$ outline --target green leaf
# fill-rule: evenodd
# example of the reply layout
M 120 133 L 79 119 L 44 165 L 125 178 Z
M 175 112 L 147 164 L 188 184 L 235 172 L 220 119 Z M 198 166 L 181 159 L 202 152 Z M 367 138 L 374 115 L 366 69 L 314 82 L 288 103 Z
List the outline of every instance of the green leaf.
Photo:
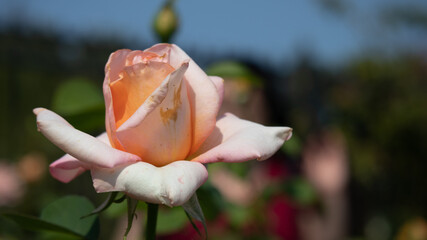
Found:
M 200 187 L 197 191 L 197 196 L 199 200 L 201 206 L 204 210 L 204 214 L 207 220 L 213 220 L 217 218 L 219 214 L 221 214 L 224 210 L 225 206 L 224 201 L 219 191 L 208 181 Z M 214 166 L 212 165 L 211 164 L 210 168 Z
M 60 199 L 50 204 L 46 207 L 43 210 L 40 217 L 43 220 L 52 224 L 55 224 L 70 230 L 83 236 L 89 239 L 96 239 L 99 232 L 99 223 L 96 216 L 92 216 L 82 219 L 80 218 L 89 212 L 94 210 L 93 204 L 87 199 L 83 197 L 79 196 L 68 196 Z
M 32 216 L 16 213 L 9 212 L 7 213 L 2 213 L 3 216 L 13 221 L 19 225 L 21 227 L 28 230 L 37 231 L 50 231 L 75 236 L 80 238 L 84 238 L 84 235 L 80 234 L 62 226 L 52 223 L 46 221 Z
M 312 204 L 317 200 L 317 196 L 315 190 L 310 184 L 308 181 L 303 178 L 299 177 L 295 177 L 295 178 L 289 180 L 284 183 L 283 186 L 285 191 L 293 200 L 302 205 L 308 205 Z
M 206 71 L 208 75 L 219 76 L 224 78 L 237 79 L 246 81 L 252 85 L 257 87 L 262 86 L 262 82 L 259 76 L 252 71 L 249 67 L 239 62 L 233 61 L 223 61 L 214 64 L 208 67 Z
M 75 78 L 64 82 L 59 86 L 54 95 L 52 109 L 60 114 L 67 115 L 73 115 L 85 113 L 92 111 L 96 109 L 104 109 L 104 103 L 100 88 L 96 86 L 91 82 L 84 78 Z
M 167 234 L 175 232 L 181 229 L 185 226 L 187 222 L 187 218 L 184 210 L 182 209 L 177 207 L 173 208 L 160 207 L 157 222 L 157 233 L 160 234 Z
M 282 151 L 287 154 L 291 156 L 296 157 L 301 154 L 302 145 L 301 140 L 298 135 L 294 134 L 293 134 L 292 138 L 284 143 L 284 144 L 281 148 Z
M 233 204 L 227 204 L 227 208 L 226 212 L 228 217 L 230 220 L 231 225 L 235 227 L 240 228 L 246 223 L 251 216 L 250 217 L 251 214 L 247 207 L 244 207 Z
M 102 108 L 96 109 L 91 110 L 91 111 L 78 114 L 74 115 L 62 115 L 65 116 L 67 121 L 76 128 L 84 132 L 92 132 L 96 131 L 98 132 L 101 130 L 105 131 L 105 110 L 102 106 Z
M 204 215 L 199 203 L 196 192 L 186 203 L 182 205 L 182 206 L 187 214 L 193 218 L 201 222 L 202 222 L 205 231 L 205 235 L 207 239 L 207 235 L 208 237 L 206 223 Z M 196 227 L 194 223 L 193 223 L 191 218 L 190 217 L 190 222 L 192 222 L 193 227 L 197 228 Z

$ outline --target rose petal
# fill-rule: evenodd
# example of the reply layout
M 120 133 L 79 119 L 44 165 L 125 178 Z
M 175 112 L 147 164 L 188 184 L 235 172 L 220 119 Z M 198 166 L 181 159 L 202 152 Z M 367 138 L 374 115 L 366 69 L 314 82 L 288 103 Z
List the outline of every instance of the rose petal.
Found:
M 113 167 L 121 164 L 135 162 L 141 160 L 138 156 L 115 149 L 101 141 L 89 135 L 74 128 L 64 119 L 55 113 L 49 110 L 41 108 L 37 108 L 33 110 L 37 117 L 37 124 L 39 131 L 41 131 L 44 136 L 64 151 L 79 160 L 88 164 L 103 167 Z
M 183 80 L 183 76 L 188 67 L 188 63 L 184 63 L 179 68 L 168 76 L 161 85 L 144 103 L 117 131 L 117 137 L 126 151 L 138 155 L 145 161 L 157 166 L 162 166 L 179 159 L 186 159 L 191 146 L 191 114 L 190 107 L 187 95 L 187 84 Z
M 81 174 L 89 168 L 88 164 L 84 163 L 85 162 L 80 161 L 68 154 L 67 154 L 55 161 L 49 166 L 49 170 L 52 176 L 56 179 L 62 182 L 67 183 L 69 182 Z
M 116 81 L 110 84 L 110 87 L 113 100 L 113 104 L 116 127 L 118 128 L 135 113 L 135 112 L 145 101 L 161 84 L 167 76 L 175 70 L 168 63 L 154 62 L 150 62 L 146 63 L 140 63 L 124 68 L 120 75 L 120 78 Z
M 130 52 L 131 54 L 131 50 L 127 49 L 122 49 L 117 51 L 110 54 L 109 58 L 105 67 L 106 79 L 108 78 L 109 79 L 109 83 L 113 82 L 119 78 L 119 75 L 122 70 L 126 65 L 127 57 Z
M 113 169 L 97 168 L 91 171 L 94 186 L 97 192 L 123 191 L 136 199 L 152 203 L 163 204 L 170 206 L 178 206 L 184 204 L 207 179 L 208 174 L 206 169 L 202 164 L 188 161 L 177 161 L 162 167 L 158 168 L 148 163 L 140 162 L 124 166 L 117 167 Z
M 216 119 L 221 103 L 221 98 L 218 93 L 216 86 L 201 68 L 179 47 L 173 44 L 158 44 L 144 51 L 152 52 L 164 57 L 164 58 L 171 66 L 175 68 L 180 65 L 183 61 L 190 60 L 190 64 L 185 76 L 189 85 L 188 92 L 192 113 L 192 120 L 193 118 L 192 127 L 193 131 L 192 136 L 192 147 L 190 153 L 191 154 L 195 152 L 211 133 L 215 126 Z
M 129 66 L 140 63 L 149 63 L 147 62 L 152 59 L 161 60 L 157 57 L 159 57 L 157 54 L 143 51 L 137 50 L 130 52 L 127 56 L 126 62 L 126 66 Z M 160 62 L 162 61 L 158 61 Z
M 216 76 L 209 76 L 211 80 L 214 84 L 217 90 L 218 95 L 220 98 L 219 103 L 220 107 L 222 104 L 224 93 L 224 82 L 223 78 Z
M 68 154 L 65 154 L 64 156 L 50 164 L 49 169 L 52 176 L 56 179 L 62 182 L 67 183 L 74 179 L 86 170 L 90 169 L 90 164 L 80 161 Z M 98 140 L 100 140 L 108 145 L 110 145 L 108 137 L 106 133 L 104 132 L 97 137 Z
M 210 136 L 203 144 L 193 157 L 192 161 L 204 163 L 223 162 L 241 162 L 254 159 L 261 160 L 265 160 L 271 156 L 281 147 L 283 143 L 291 137 L 292 133 L 292 129 L 287 127 L 266 127 L 262 125 L 248 121 L 240 119 L 231 114 L 227 113 L 217 121 L 216 127 Z
M 127 49 L 123 49 L 115 52 L 111 54 L 107 63 L 105 67 L 105 78 L 103 84 L 103 91 L 106 108 L 106 120 L 105 118 L 106 129 L 111 143 L 114 148 L 118 149 L 123 150 L 123 148 L 118 140 L 115 134 L 116 128 L 116 122 L 114 114 L 114 108 L 112 100 L 112 95 L 110 87 L 110 83 L 111 83 L 119 79 L 119 74 L 123 69 L 126 65 L 128 55 L 132 52 Z

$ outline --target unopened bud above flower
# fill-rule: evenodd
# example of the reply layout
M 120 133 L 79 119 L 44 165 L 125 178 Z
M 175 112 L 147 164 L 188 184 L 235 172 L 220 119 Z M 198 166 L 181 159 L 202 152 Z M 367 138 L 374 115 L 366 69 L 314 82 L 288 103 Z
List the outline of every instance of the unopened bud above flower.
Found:
M 173 35 L 176 31 L 178 27 L 178 17 L 173 6 L 173 0 L 169 0 L 160 10 L 156 16 L 155 16 L 153 24 L 153 28 L 159 39 L 163 42 L 169 42 Z

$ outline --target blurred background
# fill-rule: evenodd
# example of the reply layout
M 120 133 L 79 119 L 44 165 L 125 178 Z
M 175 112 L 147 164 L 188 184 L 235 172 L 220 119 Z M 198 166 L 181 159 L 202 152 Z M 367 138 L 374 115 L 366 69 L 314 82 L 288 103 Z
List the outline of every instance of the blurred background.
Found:
M 0 211 L 13 211 L 40 217 L 43 208 L 59 198 L 70 194 L 88 197 L 94 205 L 99 205 L 107 196 L 95 193 L 88 172 L 66 185 L 55 180 L 48 174 L 48 164 L 64 154 L 37 131 L 32 109 L 36 107 L 50 108 L 63 116 L 78 129 L 96 135 L 105 130 L 102 88 L 105 64 L 110 53 L 120 48 L 145 49 L 158 42 L 173 42 L 185 50 L 208 74 L 222 76 L 225 80 L 225 98 L 221 112 L 232 112 L 242 118 L 268 125 L 290 126 L 295 130 L 292 139 L 268 161 L 237 164 L 211 164 L 209 181 L 197 192 L 205 214 L 210 239 L 317 239 L 416 240 L 427 239 L 427 68 L 427 2 L 420 0 L 335 0 L 205 1 L 187 0 L 165 1 L 46 1 L 0 0 Z M 159 239 L 199 239 L 181 208 L 160 208 L 158 231 Z M 115 204 L 99 217 L 100 239 L 120 239 L 126 227 L 126 204 Z M 0 216 L 0 239 L 55 239 L 45 234 L 25 230 L 8 218 Z M 138 216 L 129 239 L 138 239 L 144 220 L 144 206 L 140 203 Z

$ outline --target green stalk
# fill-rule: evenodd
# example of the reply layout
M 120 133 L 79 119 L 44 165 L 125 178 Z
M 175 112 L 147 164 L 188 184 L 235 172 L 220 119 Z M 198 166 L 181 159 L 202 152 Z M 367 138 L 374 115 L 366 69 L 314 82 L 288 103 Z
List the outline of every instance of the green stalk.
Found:
M 155 240 L 156 238 L 156 229 L 157 221 L 158 209 L 159 205 L 157 204 L 147 203 L 147 217 L 145 233 L 145 239 L 148 240 Z

